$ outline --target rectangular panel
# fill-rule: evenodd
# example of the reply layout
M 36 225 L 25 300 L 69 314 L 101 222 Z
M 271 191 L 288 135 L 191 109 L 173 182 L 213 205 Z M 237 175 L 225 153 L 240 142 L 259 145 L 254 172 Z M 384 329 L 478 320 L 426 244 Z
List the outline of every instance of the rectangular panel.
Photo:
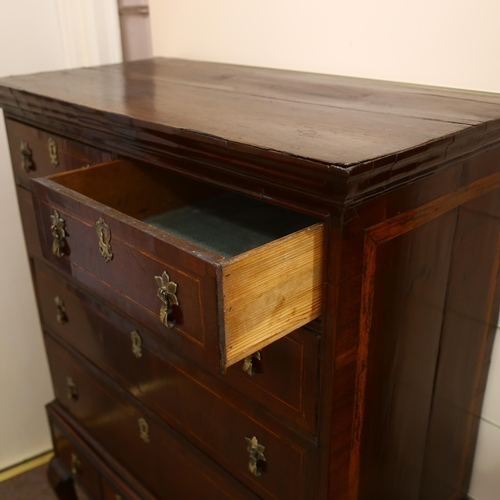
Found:
M 10 119 L 6 119 L 6 125 L 14 175 L 17 183 L 28 189 L 30 179 L 54 174 L 59 172 L 77 169 L 96 163 L 100 163 L 112 160 L 112 154 L 73 140 L 32 127 Z
M 121 315 L 116 313 L 39 262 L 34 262 L 35 279 L 39 306 L 44 327 L 68 342 L 86 357 L 120 382 L 137 397 L 152 404 L 167 408 L 174 398 L 166 392 L 172 387 L 166 384 L 161 391 L 136 391 L 137 387 L 153 386 L 154 381 L 176 373 L 175 367 L 183 367 L 194 380 L 206 377 L 175 354 L 168 344 L 160 341 L 148 331 Z M 282 416 L 313 432 L 316 425 L 317 368 L 319 338 L 314 333 L 301 329 L 268 346 L 259 353 L 259 359 L 254 358 L 246 372 L 241 361 L 227 371 L 225 375 L 215 374 L 211 388 L 216 391 L 220 384 L 229 385 L 265 406 L 269 410 Z M 175 405 L 180 407 L 187 403 L 186 398 L 181 398 Z
M 438 357 L 443 317 L 445 309 L 449 270 L 456 220 L 456 209 L 409 231 L 382 242 L 375 247 L 372 256 L 374 265 L 373 290 L 373 306 L 369 336 L 369 348 L 364 417 L 361 441 L 361 477 L 359 499 L 387 498 L 406 500 L 419 500 L 421 479 L 423 470 L 429 417 L 433 398 L 434 380 Z
M 185 436 L 248 487 L 265 498 L 276 498 L 299 499 L 304 497 L 307 464 L 314 458 L 309 458 L 305 450 L 298 445 L 278 436 L 264 425 L 251 419 L 211 392 L 179 374 L 169 371 L 164 378 L 155 380 L 150 386 L 137 386 L 136 391 L 161 393 L 167 385 L 172 387 L 168 394 L 172 416 L 156 406 L 155 413 L 166 420 L 174 417 L 177 422 L 185 425 Z M 55 392 L 58 401 L 114 456 L 152 491 L 163 494 L 162 483 L 166 489 L 176 486 L 160 476 L 171 468 L 176 459 L 170 456 L 168 442 L 171 438 L 167 429 L 153 414 L 105 378 L 103 374 L 67 351 L 46 334 L 45 339 Z M 264 457 L 248 448 L 253 437 L 260 446 Z M 189 402 L 190 406 L 182 406 L 182 399 Z
M 310 216 L 262 202 L 234 193 L 227 193 L 147 164 L 118 161 L 81 170 L 31 181 L 42 250 L 49 261 L 66 271 L 141 322 L 187 352 L 191 349 L 206 353 L 205 362 L 219 363 L 223 369 L 320 316 L 322 300 L 323 223 Z

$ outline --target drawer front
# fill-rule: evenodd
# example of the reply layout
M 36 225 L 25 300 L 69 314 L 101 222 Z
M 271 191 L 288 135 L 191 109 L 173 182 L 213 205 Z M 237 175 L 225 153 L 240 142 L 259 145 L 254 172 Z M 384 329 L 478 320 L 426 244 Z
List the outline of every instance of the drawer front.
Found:
M 179 396 L 173 392 L 174 385 L 165 384 L 157 386 L 157 390 L 137 391 L 137 388 L 152 387 L 155 380 L 164 379 L 178 380 L 180 385 L 195 385 L 194 380 L 182 381 L 185 377 L 182 371 L 184 363 L 167 345 L 145 330 L 113 311 L 42 264 L 34 262 L 35 279 L 40 310 L 44 326 L 72 344 L 76 349 L 151 407 L 158 407 L 169 414 L 178 412 L 183 400 L 178 400 L 171 410 L 165 402 L 173 400 Z M 214 375 L 218 383 L 229 385 L 259 402 L 269 410 L 278 414 L 309 431 L 314 431 L 316 420 L 317 372 L 319 340 L 316 334 L 300 329 L 264 348 L 250 363 L 241 362 L 229 368 L 225 375 Z
M 167 377 L 153 381 L 149 387 L 136 387 L 137 392 L 156 391 L 167 384 L 175 388 L 168 393 L 172 399 L 168 404 L 173 408 L 179 406 L 176 415 L 185 428 L 185 435 L 239 480 L 264 498 L 279 498 L 296 499 L 305 498 L 305 480 L 308 457 L 304 449 L 280 437 L 262 425 L 252 420 L 208 390 L 202 391 L 189 383 L 189 378 L 176 379 Z M 46 343 L 56 397 L 67 410 L 106 448 L 116 457 L 153 492 L 163 491 L 158 482 L 158 471 L 171 469 L 172 454 L 166 452 L 171 446 L 167 441 L 172 438 L 153 414 L 120 391 L 95 368 L 75 357 L 46 334 Z M 183 401 L 190 402 L 184 406 Z
M 314 432 L 316 428 L 316 421 L 318 381 L 319 337 L 313 333 L 301 328 L 262 349 L 241 362 L 229 367 L 225 375 L 225 380 L 230 384 L 261 403 L 271 410 L 276 412 L 310 432 Z
M 103 456 L 103 450 L 61 407 L 56 401 L 46 406 L 52 436 L 56 459 L 61 462 L 69 471 L 75 466 L 73 457 L 73 453 L 77 456 L 81 465 L 79 473 L 73 475 L 74 479 L 85 488 L 87 494 L 92 494 L 94 500 L 102 499 L 118 500 L 115 495 L 121 496 L 122 500 L 153 500 L 157 499 L 120 465 L 116 461 L 113 457 L 107 455 Z
M 232 365 L 318 317 L 321 312 L 323 224 L 310 217 L 231 193 L 225 193 L 187 179 L 155 166 L 121 160 L 114 162 L 32 181 L 33 196 L 44 257 L 154 332 L 160 335 L 199 362 L 218 370 Z M 232 241 L 238 242 L 230 248 L 237 254 L 222 255 Z M 144 215 L 159 216 L 163 222 L 155 223 Z M 257 210 L 269 223 L 254 218 Z M 232 211 L 239 213 L 237 222 L 230 219 Z M 209 221 L 200 225 L 201 212 Z M 203 234 L 202 242 L 195 240 L 198 234 Z M 202 232 L 207 224 L 211 230 Z
M 51 428 L 55 455 L 65 466 L 71 473 L 74 479 L 80 483 L 91 496 L 93 499 L 97 500 L 102 498 L 101 478 L 93 463 L 87 456 L 84 450 L 72 441 L 67 434 L 62 431 L 55 423 L 51 422 Z
M 80 168 L 85 166 L 112 160 L 111 154 L 73 140 L 64 138 L 6 118 L 6 125 L 10 152 L 14 174 L 17 183 L 29 189 L 29 179 L 46 176 L 56 173 Z
M 87 221 L 98 220 L 102 214 L 82 205 L 62 208 L 56 204 L 38 203 L 38 198 L 34 198 L 38 227 L 42 229 L 41 244 L 44 257 L 61 270 L 69 274 L 116 307 L 170 343 L 197 363 L 209 367 L 216 372 L 220 372 L 216 294 L 216 267 L 198 256 L 185 252 L 185 249 L 165 241 L 158 240 L 141 231 L 104 216 L 110 228 L 113 260 L 106 263 L 99 251 L 99 241 L 95 225 Z M 168 273 L 169 279 L 177 284 L 178 307 L 174 308 L 175 328 L 167 328 L 160 319 L 161 300 L 158 296 L 158 286 L 155 277 L 162 276 L 164 272 Z M 59 258 L 52 254 L 51 216 L 55 206 L 64 222 L 67 233 L 73 238 L 66 250 L 67 256 Z

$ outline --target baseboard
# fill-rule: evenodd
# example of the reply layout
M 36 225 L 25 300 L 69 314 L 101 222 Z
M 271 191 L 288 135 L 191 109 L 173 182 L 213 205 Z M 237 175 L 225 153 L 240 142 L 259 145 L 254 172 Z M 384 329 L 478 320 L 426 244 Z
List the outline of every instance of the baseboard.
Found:
M 0 472 L 0 482 L 2 482 L 46 463 L 51 459 L 53 455 L 53 451 L 48 451 L 15 465 L 1 471 Z

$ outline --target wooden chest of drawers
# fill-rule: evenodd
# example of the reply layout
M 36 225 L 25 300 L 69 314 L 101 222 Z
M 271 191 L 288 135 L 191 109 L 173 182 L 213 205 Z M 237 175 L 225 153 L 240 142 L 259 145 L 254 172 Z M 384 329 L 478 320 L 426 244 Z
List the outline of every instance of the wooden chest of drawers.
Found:
M 478 423 L 499 307 L 500 223 L 500 96 L 179 60 L 157 59 L 106 67 L 0 79 L 0 105 L 4 108 L 20 207 L 56 398 L 47 408 L 55 450 L 48 477 L 61 499 L 73 499 L 75 479 L 92 499 L 221 499 L 446 500 L 466 498 Z

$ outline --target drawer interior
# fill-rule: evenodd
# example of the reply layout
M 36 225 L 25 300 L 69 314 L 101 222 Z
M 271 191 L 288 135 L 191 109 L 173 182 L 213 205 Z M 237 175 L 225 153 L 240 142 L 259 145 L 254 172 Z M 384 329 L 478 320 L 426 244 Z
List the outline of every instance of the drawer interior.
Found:
M 266 244 L 317 223 L 318 219 L 302 213 L 280 207 L 236 193 L 227 191 L 187 178 L 153 165 L 123 160 L 107 164 L 95 166 L 51 178 L 55 182 L 86 196 L 92 199 L 226 258 L 230 258 Z
M 197 275 L 211 280 L 210 306 L 206 306 L 192 294 L 187 293 L 189 284 L 179 284 L 184 317 L 196 318 L 196 311 L 206 315 L 210 335 L 218 336 L 216 342 L 211 341 L 211 350 L 220 352 L 220 367 L 226 368 L 320 316 L 322 302 L 323 222 L 311 216 L 197 181 L 154 165 L 124 160 L 119 160 L 33 181 L 34 196 L 51 205 L 54 201 L 67 219 L 73 207 L 88 207 L 85 224 L 68 229 L 69 260 L 122 293 L 127 285 L 112 270 L 125 265 L 130 280 L 144 280 L 144 262 L 135 276 L 132 269 L 136 261 L 126 263 L 124 254 L 118 255 L 104 268 L 101 256 L 92 261 L 94 254 L 78 250 L 92 244 L 93 236 L 85 236 L 80 244 L 72 244 L 72 238 L 77 238 L 103 214 L 111 228 L 111 245 L 131 236 L 123 231 L 125 226 L 132 226 L 142 234 L 136 238 L 136 243 L 146 245 L 148 250 L 138 257 L 145 260 L 152 251 L 155 258 L 164 258 L 165 252 L 157 252 L 156 239 L 167 239 L 176 251 L 168 254 L 189 265 L 185 267 L 185 275 L 193 275 L 201 269 L 209 269 Z M 157 297 L 142 294 L 133 298 L 151 311 L 157 310 Z M 50 227 L 43 228 L 49 216 L 38 217 L 46 253 L 51 242 Z M 186 322 L 185 331 L 191 336 L 199 334 L 189 330 Z M 165 267 L 171 269 L 175 263 L 171 261 Z M 177 273 L 175 280 L 185 279 Z M 128 294 L 137 293 L 128 287 Z M 152 289 L 148 279 L 147 290 Z M 204 285 L 202 294 L 209 289 Z

